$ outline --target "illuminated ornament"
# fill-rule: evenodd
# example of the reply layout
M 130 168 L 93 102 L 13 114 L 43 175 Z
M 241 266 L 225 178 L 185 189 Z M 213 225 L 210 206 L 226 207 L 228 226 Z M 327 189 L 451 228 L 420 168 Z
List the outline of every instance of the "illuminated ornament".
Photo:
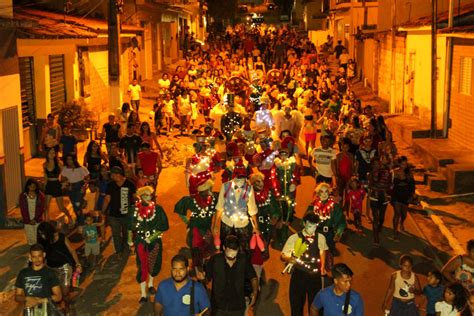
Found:
M 324 202 L 322 201 L 318 198 L 314 203 L 313 201 L 313 210 L 315 214 L 319 216 L 321 220 L 324 220 L 329 219 L 334 208 L 335 203 L 333 199 L 331 198 Z
M 215 207 L 217 200 L 213 195 L 207 197 L 205 200 L 198 194 L 193 199 L 193 203 L 195 207 L 196 211 L 191 212 L 191 217 L 194 218 L 203 218 L 201 219 L 213 217 L 214 213 Z
M 143 238 L 148 238 L 159 231 L 155 229 L 146 229 L 153 224 L 152 223 L 156 216 L 155 207 L 155 203 L 151 202 L 145 206 L 141 201 L 137 201 L 135 205 L 134 213 L 134 217 L 136 220 L 135 228 L 137 235 Z M 160 234 L 157 238 L 161 238 Z

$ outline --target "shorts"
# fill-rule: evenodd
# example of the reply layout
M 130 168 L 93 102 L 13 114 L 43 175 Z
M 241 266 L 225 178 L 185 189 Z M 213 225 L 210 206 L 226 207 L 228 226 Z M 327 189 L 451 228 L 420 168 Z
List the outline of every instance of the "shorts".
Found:
M 53 269 L 55 272 L 59 280 L 61 289 L 64 291 L 64 290 L 69 288 L 71 284 L 72 273 L 73 271 L 72 266 L 68 264 L 64 264 L 63 266 L 56 268 Z
M 316 140 L 316 138 L 317 134 L 315 133 L 304 133 L 305 138 L 305 142 L 317 141 Z
M 97 243 L 85 243 L 85 256 L 94 255 L 99 255 L 100 253 L 100 243 L 96 242 Z

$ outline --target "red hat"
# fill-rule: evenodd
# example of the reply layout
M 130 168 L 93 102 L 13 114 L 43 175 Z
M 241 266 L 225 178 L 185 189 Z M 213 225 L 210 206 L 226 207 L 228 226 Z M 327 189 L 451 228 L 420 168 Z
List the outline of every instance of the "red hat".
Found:
M 286 136 L 281 143 L 281 146 L 280 151 L 284 151 L 290 153 L 292 153 L 294 149 L 295 145 L 295 140 L 294 138 L 290 136 Z
M 232 179 L 240 176 L 243 177 L 247 177 L 247 169 L 243 163 L 242 161 L 239 161 L 234 167 L 232 175 Z
M 226 146 L 226 152 L 228 157 L 240 157 L 242 156 L 240 152 L 240 150 L 237 144 L 238 143 L 233 142 L 229 142 Z

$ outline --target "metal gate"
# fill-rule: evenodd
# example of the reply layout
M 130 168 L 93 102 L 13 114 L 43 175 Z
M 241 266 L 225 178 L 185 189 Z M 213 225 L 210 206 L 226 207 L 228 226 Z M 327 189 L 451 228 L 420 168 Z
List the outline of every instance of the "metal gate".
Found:
M 66 101 L 65 75 L 64 68 L 64 55 L 49 55 L 50 79 L 50 86 L 51 108 L 51 113 L 56 114 L 59 112 L 64 105 Z
M 30 142 L 31 156 L 36 156 L 37 152 L 37 141 L 36 118 L 35 96 L 34 81 L 34 74 L 33 57 L 21 57 L 19 59 L 20 82 L 21 86 L 21 94 L 22 116 L 22 124 L 24 129 L 29 127 L 29 136 Z
M 18 197 L 22 190 L 22 184 L 23 182 L 21 169 L 20 148 L 19 133 L 18 114 L 17 107 L 11 107 L 1 111 L 3 126 L 4 154 L 5 152 L 5 178 L 8 182 L 8 185 L 5 185 L 7 211 L 17 206 Z

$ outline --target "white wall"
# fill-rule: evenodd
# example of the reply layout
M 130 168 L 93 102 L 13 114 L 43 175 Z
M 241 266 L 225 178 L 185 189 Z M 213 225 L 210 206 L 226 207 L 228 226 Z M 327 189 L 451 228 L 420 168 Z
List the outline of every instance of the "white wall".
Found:
M 431 116 L 431 38 L 430 31 L 409 32 L 407 36 L 406 47 L 406 60 L 408 64 L 409 53 L 414 53 L 415 59 L 414 96 L 414 105 L 418 107 L 420 120 L 429 120 Z M 445 38 L 438 38 L 437 45 L 438 74 L 437 95 L 437 123 L 440 127 L 442 123 L 444 92 L 445 65 L 446 47 L 446 42 Z

